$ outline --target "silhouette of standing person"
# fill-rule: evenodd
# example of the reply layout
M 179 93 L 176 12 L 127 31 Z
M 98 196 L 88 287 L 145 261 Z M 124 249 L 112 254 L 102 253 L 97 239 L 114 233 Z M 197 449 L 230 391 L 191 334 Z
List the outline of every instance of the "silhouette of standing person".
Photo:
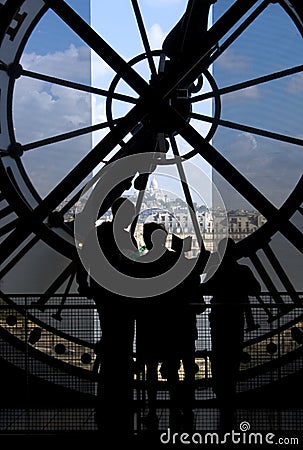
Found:
M 156 429 L 158 422 L 158 418 L 156 412 L 158 376 L 158 368 L 160 363 L 167 353 L 167 346 L 172 352 L 174 347 L 170 345 L 171 337 L 170 321 L 172 318 L 172 310 L 173 306 L 167 291 L 152 297 L 148 297 L 143 300 L 138 310 L 136 326 L 136 348 L 138 359 L 146 368 L 146 380 L 149 411 L 144 421 L 149 429 Z M 147 252 L 141 256 L 138 262 L 139 276 L 145 278 L 154 278 L 166 272 L 172 268 L 176 262 L 176 256 L 175 252 L 169 251 L 166 247 L 167 232 L 164 226 L 155 222 L 149 222 L 144 224 L 143 231 L 143 238 Z
M 191 272 L 181 283 L 177 282 L 175 287 L 149 299 L 145 299 L 137 321 L 137 349 L 139 358 L 146 364 L 147 387 L 149 407 L 149 412 L 146 418 L 147 425 L 155 426 L 157 422 L 156 409 L 156 401 L 159 363 L 162 362 L 160 371 L 163 378 L 167 379 L 170 398 L 170 420 L 172 426 L 181 425 L 181 421 L 188 426 L 192 426 L 193 416 L 193 408 L 195 393 L 194 381 L 197 368 L 195 361 L 195 342 L 197 338 L 196 311 L 191 307 L 190 302 L 195 296 L 199 295 L 200 277 L 197 272 Z M 152 222 L 144 224 L 143 237 L 148 253 L 141 257 L 142 266 L 141 273 L 148 277 L 163 274 L 172 268 L 180 258 L 184 258 L 184 264 L 186 264 L 185 256 L 179 251 L 170 251 L 166 247 L 167 230 L 160 224 Z M 179 381 L 179 371 L 182 360 L 185 380 Z
M 209 317 L 211 332 L 211 365 L 213 388 L 220 410 L 220 429 L 223 431 L 234 428 L 234 415 L 236 396 L 236 387 L 243 347 L 245 323 L 245 312 L 249 305 L 249 295 L 253 296 L 259 294 L 261 287 L 250 268 L 237 262 L 236 251 L 236 244 L 230 237 L 219 242 L 218 249 L 219 258 L 223 256 L 221 264 L 210 280 L 204 284 L 204 288 L 208 294 L 212 295 L 211 310 Z
M 119 431 L 121 437 L 129 437 L 132 430 L 133 415 L 132 413 L 133 359 L 134 323 L 134 312 L 132 302 L 128 298 L 116 293 L 98 283 L 92 276 L 80 269 L 77 276 L 79 293 L 94 299 L 100 320 L 101 340 L 96 347 L 96 352 L 100 362 L 97 397 L 96 414 L 97 425 L 101 431 L 107 433 Z M 119 272 L 126 272 L 131 262 L 131 254 L 138 252 L 134 240 L 128 230 L 135 216 L 135 205 L 126 198 L 120 197 L 113 202 L 112 207 L 113 220 L 104 222 L 97 226 L 97 235 L 100 248 L 107 261 Z M 91 244 L 87 240 L 87 249 Z M 102 267 L 98 268 L 102 272 Z
M 163 327 L 166 323 L 163 313 L 164 306 L 162 303 L 162 295 L 143 299 L 137 311 L 136 322 L 136 353 L 139 364 L 146 368 L 146 380 L 148 403 L 148 415 L 143 420 L 148 429 L 156 429 L 158 425 L 158 419 L 156 411 L 157 399 L 158 371 L 159 361 L 160 363 L 163 347 Z M 167 233 L 163 225 L 155 222 L 144 223 L 143 232 L 143 238 L 147 252 L 140 257 L 137 275 L 143 278 L 148 278 L 156 276 L 172 267 L 175 261 L 175 256 L 171 253 L 167 253 L 166 244 Z

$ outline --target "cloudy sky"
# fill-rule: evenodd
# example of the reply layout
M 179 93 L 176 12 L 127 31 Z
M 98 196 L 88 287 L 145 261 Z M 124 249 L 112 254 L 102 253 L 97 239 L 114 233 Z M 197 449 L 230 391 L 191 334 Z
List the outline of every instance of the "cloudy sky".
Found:
M 303 77 L 300 73 L 273 81 L 254 85 L 246 89 L 236 90 L 221 96 L 223 126 L 219 126 L 213 140 L 213 146 L 276 205 L 280 206 L 292 190 L 301 174 L 302 160 L 302 148 L 298 145 L 264 137 L 252 129 L 270 131 L 297 138 L 303 138 L 302 127 Z M 17 140 L 23 145 L 106 121 L 104 96 L 87 94 L 82 90 L 69 89 L 58 84 L 21 76 L 16 83 L 14 98 L 14 126 Z M 274 3 L 218 58 L 212 68 L 218 87 L 222 88 L 301 64 L 302 39 L 298 31 L 280 6 Z M 113 71 L 89 49 L 87 45 L 76 35 L 50 10 L 38 24 L 27 44 L 21 62 L 25 69 L 63 79 L 107 89 L 114 75 Z M 69 0 L 69 4 L 102 35 L 105 40 L 127 61 L 144 51 L 130 0 L 116 0 L 102 2 L 95 0 Z M 27 151 L 23 158 L 24 165 L 39 193 L 44 197 L 91 148 L 104 135 L 105 130 L 44 146 Z M 183 0 L 141 0 L 139 4 L 152 49 L 159 49 L 166 35 L 183 13 L 187 2 Z M 253 208 L 214 172 L 213 179 L 221 191 L 228 208 L 246 207 Z M 231 5 L 230 0 L 218 0 L 213 11 L 214 21 Z M 195 104 L 194 111 L 212 116 L 212 106 L 209 100 Z M 122 102 L 114 102 L 113 110 L 116 115 L 123 114 L 133 105 Z M 210 125 L 194 119 L 191 124 L 205 135 Z M 117 91 L 136 97 L 135 93 L 124 83 L 118 83 Z M 135 67 L 145 78 L 149 76 L 146 63 Z M 239 130 L 239 124 L 247 127 Z
M 226 86 L 286 69 L 301 64 L 302 39 L 297 30 L 278 5 L 271 5 L 228 50 L 218 60 L 214 66 L 215 78 L 220 86 Z M 249 180 L 277 206 L 281 205 L 291 191 L 301 175 L 303 158 L 301 146 L 263 137 L 248 130 L 242 131 L 221 127 L 215 137 L 214 144 Z M 303 78 L 301 73 L 254 86 L 222 96 L 222 119 L 297 138 L 302 138 L 302 122 L 299 118 L 302 110 Z M 225 191 L 226 201 L 234 204 L 238 197 L 235 193 Z M 218 9 L 214 9 L 215 18 L 220 14 L 219 5 L 228 4 L 224 0 L 218 3 Z

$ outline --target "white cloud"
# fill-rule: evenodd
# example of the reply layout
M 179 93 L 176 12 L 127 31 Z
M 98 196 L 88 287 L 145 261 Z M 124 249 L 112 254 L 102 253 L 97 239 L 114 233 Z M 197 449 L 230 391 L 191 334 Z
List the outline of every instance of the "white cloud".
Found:
M 247 71 L 247 70 L 250 66 L 250 59 L 246 56 L 239 54 L 236 53 L 233 49 L 229 49 L 224 52 L 217 60 L 217 64 L 223 69 L 230 71 Z
M 300 73 L 292 77 L 286 86 L 285 91 L 289 93 L 302 93 L 303 91 L 303 73 Z
M 225 93 L 222 97 L 222 103 L 240 102 L 248 100 L 257 100 L 261 98 L 260 89 L 256 86 L 251 86 L 251 87 L 226 94 Z
M 229 149 L 229 153 L 231 156 L 233 161 L 237 164 L 237 161 L 241 161 L 243 165 L 243 163 L 248 163 L 252 162 L 247 159 L 249 157 L 253 157 L 258 156 L 254 152 L 258 146 L 257 140 L 255 136 L 248 132 L 240 132 L 237 136 L 231 147 Z
M 61 86 L 44 83 L 29 79 L 22 78 L 16 83 L 14 109 L 14 123 L 17 140 L 24 143 L 40 139 L 86 126 L 91 122 L 91 102 L 89 94 L 65 88 Z
M 22 58 L 21 63 L 24 68 L 35 72 L 46 74 L 71 80 L 83 81 L 89 79 L 90 73 L 90 50 L 86 47 L 75 47 L 72 43 L 67 50 L 62 51 L 58 51 L 41 55 L 34 53 L 25 53 Z
M 158 49 L 162 47 L 162 44 L 165 37 L 166 36 L 162 29 L 160 25 L 156 23 L 150 28 L 148 33 L 149 37 L 150 44 L 152 49 Z
M 110 67 L 94 52 L 92 52 L 91 55 L 92 75 L 92 79 L 93 85 L 98 86 L 103 78 L 108 74 L 110 73 L 114 73 Z
M 17 140 L 23 143 L 29 142 L 90 125 L 91 121 L 91 114 L 92 98 L 91 94 L 81 91 L 27 77 L 21 77 L 16 82 L 14 97 L 14 123 Z M 21 62 L 24 68 L 31 71 L 90 85 L 91 69 L 91 55 L 89 48 L 71 46 L 65 50 L 41 55 L 34 53 L 24 53 Z M 98 63 L 95 67 L 95 74 L 98 80 L 108 73 L 108 66 L 99 59 Z M 98 98 L 98 118 L 99 122 L 105 119 L 103 106 L 104 98 Z
M 95 124 L 102 122 L 104 122 L 107 120 L 105 110 L 105 105 L 104 101 L 100 100 L 100 97 L 94 96 L 93 95 L 92 102 L 92 123 Z M 93 146 L 95 146 L 104 137 L 106 133 L 106 128 L 105 130 L 101 129 L 102 130 L 95 131 L 93 134 Z
M 255 185 L 260 192 L 272 202 L 275 206 L 280 207 L 286 199 L 298 181 L 302 173 L 301 169 L 303 157 L 301 147 L 276 141 L 275 142 L 259 136 L 255 136 L 250 133 L 247 132 L 243 133 L 238 133 L 225 147 L 224 140 L 220 144 L 215 142 L 215 146 L 251 183 Z M 242 201 L 236 193 L 223 183 L 219 182 L 218 186 L 226 199 L 229 208 L 235 208 L 242 204 Z
M 243 132 L 238 135 L 239 140 L 243 143 L 244 141 L 245 147 L 249 150 L 255 150 L 257 147 L 257 142 L 256 138 L 250 133 L 248 132 Z
M 92 105 L 92 97 L 89 93 L 22 76 L 16 82 L 14 94 L 13 117 L 16 136 L 16 140 L 24 144 L 82 128 L 91 125 L 92 121 L 91 113 Z M 24 155 L 23 160 L 27 171 L 33 179 L 33 183 L 41 193 L 45 194 L 76 165 L 91 148 L 91 136 L 87 134 L 70 140 L 65 140 L 55 144 L 31 150 Z M 65 79 L 90 85 L 90 77 L 91 67 L 90 50 L 84 47 L 76 47 L 72 44 L 68 49 L 42 55 L 34 53 L 23 55 L 22 64 L 25 69 Z M 101 105 L 99 121 L 104 119 L 104 111 Z

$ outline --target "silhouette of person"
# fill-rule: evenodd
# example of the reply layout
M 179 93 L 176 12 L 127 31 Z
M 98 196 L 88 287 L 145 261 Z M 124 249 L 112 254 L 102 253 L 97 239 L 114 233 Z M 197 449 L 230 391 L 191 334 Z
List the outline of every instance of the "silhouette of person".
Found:
M 157 428 L 158 420 L 156 412 L 156 407 L 158 376 L 158 367 L 163 355 L 164 346 L 166 342 L 164 335 L 165 330 L 167 326 L 167 306 L 165 302 L 167 299 L 162 295 L 143 299 L 137 312 L 136 331 L 136 352 L 138 360 L 146 369 L 146 379 L 149 411 L 145 419 L 145 423 L 149 429 Z M 144 224 L 143 231 L 143 238 L 147 252 L 140 257 L 139 276 L 148 278 L 157 276 L 173 267 L 175 260 L 175 255 L 166 248 L 167 231 L 163 225 L 155 222 L 149 222 Z
M 243 347 L 245 323 L 245 311 L 249 306 L 249 295 L 258 295 L 261 289 L 260 285 L 250 268 L 237 262 L 236 243 L 229 237 L 219 242 L 218 249 L 218 256 L 223 258 L 217 270 L 210 280 L 205 283 L 204 288 L 208 294 L 212 295 L 211 306 L 211 311 L 209 315 L 209 320 L 211 332 L 211 366 L 213 386 L 213 390 L 216 396 L 220 410 L 220 430 L 232 429 L 234 425 L 234 418 L 236 395 L 236 387 Z
M 100 371 L 99 371 L 96 412 L 96 420 L 100 430 L 107 433 L 119 429 L 120 436 L 129 436 L 132 429 L 132 414 L 133 358 L 134 324 L 134 310 L 131 300 L 104 287 L 85 271 L 80 269 L 77 275 L 78 289 L 79 293 L 93 299 L 96 305 L 100 321 L 101 335 L 101 340 L 96 346 L 96 354 L 100 361 Z M 113 220 L 104 222 L 97 226 L 98 243 L 108 262 L 120 272 L 127 272 L 127 268 L 131 263 L 131 255 L 137 251 L 134 238 L 132 238 L 128 230 L 135 216 L 135 205 L 126 198 L 120 197 L 113 202 L 112 207 Z M 90 234 L 87 243 L 87 249 L 89 244 Z
M 195 393 L 194 381 L 197 368 L 195 361 L 195 342 L 197 338 L 196 311 L 191 307 L 190 302 L 198 294 L 200 283 L 200 276 L 196 273 L 192 272 L 186 279 L 173 288 L 154 297 L 145 299 L 137 317 L 137 333 L 136 346 L 138 357 L 146 366 L 146 375 L 149 411 L 146 417 L 146 424 L 154 428 L 157 424 L 156 403 L 159 362 L 161 363 L 160 374 L 167 380 L 170 397 L 170 417 L 172 426 L 180 426 L 182 421 L 187 426 L 191 426 L 193 419 L 193 408 Z M 163 225 L 153 222 L 144 224 L 143 237 L 148 253 L 140 257 L 142 263 L 141 276 L 153 277 L 163 273 L 173 267 L 179 258 L 185 258 L 180 249 L 176 252 L 166 248 L 167 231 Z M 184 380 L 180 381 L 179 372 L 182 361 L 184 371 Z

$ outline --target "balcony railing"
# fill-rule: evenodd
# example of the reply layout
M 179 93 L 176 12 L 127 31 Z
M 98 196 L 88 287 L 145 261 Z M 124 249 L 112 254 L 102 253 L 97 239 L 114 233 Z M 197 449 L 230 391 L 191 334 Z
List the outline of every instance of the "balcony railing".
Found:
M 45 409 L 50 399 L 46 397 L 37 400 L 37 387 L 54 388 L 54 392 L 62 392 L 62 402 L 69 402 L 72 397 L 73 412 L 77 406 L 93 408 L 97 390 L 97 383 L 100 366 L 96 344 L 103 338 L 94 302 L 78 296 L 69 296 L 62 301 L 62 297 L 53 297 L 45 302 L 40 296 L 30 295 L 13 295 L 0 298 L 0 328 L 1 358 L 3 370 L 9 372 L 16 370 L 14 374 L 22 380 L 23 395 L 17 390 L 16 399 L 12 391 L 5 402 L 12 416 L 23 408 L 30 408 L 37 404 Z M 240 371 L 237 388 L 239 395 L 254 396 L 254 392 L 273 388 L 280 383 L 286 383 L 303 370 L 303 306 L 301 302 L 293 303 L 292 298 L 286 293 L 279 294 L 284 304 L 276 302 L 274 296 L 264 292 L 259 298 L 250 298 L 250 309 L 246 319 L 246 327 Z M 209 314 L 213 306 L 209 303 L 210 297 L 205 297 L 206 308 L 203 312 L 196 315 L 198 334 L 195 357 L 198 370 L 195 376 L 195 387 L 197 408 L 216 408 L 216 398 L 212 390 L 211 353 L 212 349 L 209 322 Z M 138 364 L 136 349 L 136 329 L 133 349 L 134 371 L 133 400 L 141 412 L 146 408 L 146 367 Z M 169 406 L 169 397 L 166 379 L 161 376 L 159 362 L 158 373 L 158 402 L 163 411 Z M 301 411 L 293 425 L 296 429 L 301 423 Z M 7 426 L 7 415 L 2 409 L 1 419 Z M 184 375 L 183 367 L 181 363 L 179 376 L 182 383 Z M 119 348 L 115 348 L 116 356 L 119 360 Z M 298 298 L 303 299 L 302 295 L 298 292 Z M 137 418 L 137 428 L 141 426 Z M 228 334 L 228 323 L 225 330 Z M 17 402 L 18 408 L 13 407 Z

